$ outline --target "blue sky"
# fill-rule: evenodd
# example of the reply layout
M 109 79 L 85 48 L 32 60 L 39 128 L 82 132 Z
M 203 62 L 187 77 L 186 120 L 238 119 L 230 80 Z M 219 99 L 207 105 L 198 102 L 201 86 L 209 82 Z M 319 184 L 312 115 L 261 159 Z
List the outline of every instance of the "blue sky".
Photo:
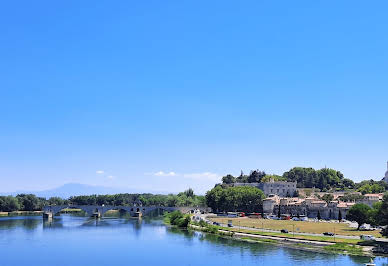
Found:
M 84 1 L 9 1 L 0 4 L 0 191 L 47 189 L 71 182 L 148 190 L 179 191 L 189 187 L 203 193 L 226 173 L 238 174 L 240 170 L 262 169 L 269 173 L 280 174 L 294 166 L 336 168 L 355 181 L 367 178 L 379 179 L 385 174 L 388 157 L 388 32 L 387 1 L 341 1 L 245 1 L 241 3 L 233 1 Z

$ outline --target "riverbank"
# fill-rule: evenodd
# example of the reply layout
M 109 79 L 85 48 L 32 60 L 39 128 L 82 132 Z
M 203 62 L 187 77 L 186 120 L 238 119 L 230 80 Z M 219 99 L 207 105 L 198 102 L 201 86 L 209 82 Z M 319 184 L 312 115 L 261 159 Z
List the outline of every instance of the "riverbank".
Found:
M 335 220 L 329 221 L 303 221 L 283 220 L 261 219 L 244 217 L 232 218 L 213 216 L 215 217 L 206 217 L 211 221 L 226 225 L 231 220 L 234 227 L 245 227 L 254 230 L 278 231 L 285 229 L 296 234 L 302 234 L 321 235 L 325 232 L 331 232 L 340 237 L 344 236 L 350 238 L 359 239 L 360 235 L 366 234 L 371 235 L 377 238 L 381 238 L 380 230 L 364 231 L 357 230 L 357 226 L 351 227 L 349 223 L 339 222 Z
M 14 211 L 12 212 L 0 212 L 0 217 L 11 216 L 26 216 L 33 215 L 38 216 L 36 215 L 41 215 L 44 213 L 41 211 Z
M 351 255 L 374 257 L 372 252 L 373 246 L 363 246 L 357 245 L 353 239 L 349 239 L 349 242 L 335 242 L 324 239 L 317 240 L 315 239 L 304 239 L 299 237 L 295 238 L 291 236 L 287 237 L 266 233 L 250 232 L 246 230 L 239 230 L 235 228 L 226 228 L 212 225 L 202 226 L 194 224 L 190 224 L 188 227 L 194 230 L 217 234 L 223 237 L 227 237 L 242 241 L 245 241 L 253 243 L 267 243 L 290 248 L 295 249 L 325 253 Z

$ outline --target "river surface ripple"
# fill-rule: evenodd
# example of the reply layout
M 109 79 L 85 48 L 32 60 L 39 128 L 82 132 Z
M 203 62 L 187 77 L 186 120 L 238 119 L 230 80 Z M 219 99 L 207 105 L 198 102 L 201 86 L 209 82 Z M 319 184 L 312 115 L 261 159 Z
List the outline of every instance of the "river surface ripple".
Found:
M 0 265 L 4 266 L 13 265 L 121 265 L 166 265 L 170 266 L 181 265 L 203 266 L 208 265 L 272 265 L 337 265 L 341 266 L 356 265 L 364 265 L 370 259 L 362 257 L 323 254 L 280 247 L 271 244 L 249 243 L 227 239 L 212 235 L 169 228 L 163 225 L 160 219 L 144 219 L 140 220 L 123 217 L 107 217 L 97 220 L 84 217 L 65 214 L 54 218 L 51 222 L 45 221 L 39 216 L 0 217 Z M 377 258 L 375 261 L 376 265 L 388 265 L 388 258 Z

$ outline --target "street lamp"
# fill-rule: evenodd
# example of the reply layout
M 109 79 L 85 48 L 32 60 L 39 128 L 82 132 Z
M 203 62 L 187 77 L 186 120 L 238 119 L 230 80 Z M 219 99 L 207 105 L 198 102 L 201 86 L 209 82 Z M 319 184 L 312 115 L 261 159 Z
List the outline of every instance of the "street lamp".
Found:
M 264 224 L 263 226 L 264 222 L 262 220 L 262 232 L 264 232 Z
M 294 229 L 295 225 L 293 223 L 293 238 L 295 235 L 295 227 Z

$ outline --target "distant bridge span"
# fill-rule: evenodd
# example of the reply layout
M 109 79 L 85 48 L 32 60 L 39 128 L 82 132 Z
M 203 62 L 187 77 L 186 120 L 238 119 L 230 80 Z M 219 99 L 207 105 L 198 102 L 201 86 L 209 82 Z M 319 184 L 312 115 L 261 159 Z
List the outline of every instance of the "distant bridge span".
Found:
M 80 209 L 87 213 L 90 216 L 94 216 L 94 215 L 99 217 L 104 215 L 107 211 L 112 210 L 121 210 L 125 211 L 129 213 L 133 216 L 137 213 L 142 213 L 140 214 L 145 215 L 155 210 L 163 210 L 169 212 L 178 210 L 184 213 L 190 213 L 194 211 L 194 210 L 207 211 L 207 208 L 199 207 L 175 207 L 153 206 L 139 206 L 135 205 L 129 206 L 120 206 L 106 205 L 102 206 L 94 205 L 54 205 L 50 206 L 45 206 L 43 209 L 44 216 L 51 217 L 57 214 L 64 209 L 70 208 L 73 209 Z

